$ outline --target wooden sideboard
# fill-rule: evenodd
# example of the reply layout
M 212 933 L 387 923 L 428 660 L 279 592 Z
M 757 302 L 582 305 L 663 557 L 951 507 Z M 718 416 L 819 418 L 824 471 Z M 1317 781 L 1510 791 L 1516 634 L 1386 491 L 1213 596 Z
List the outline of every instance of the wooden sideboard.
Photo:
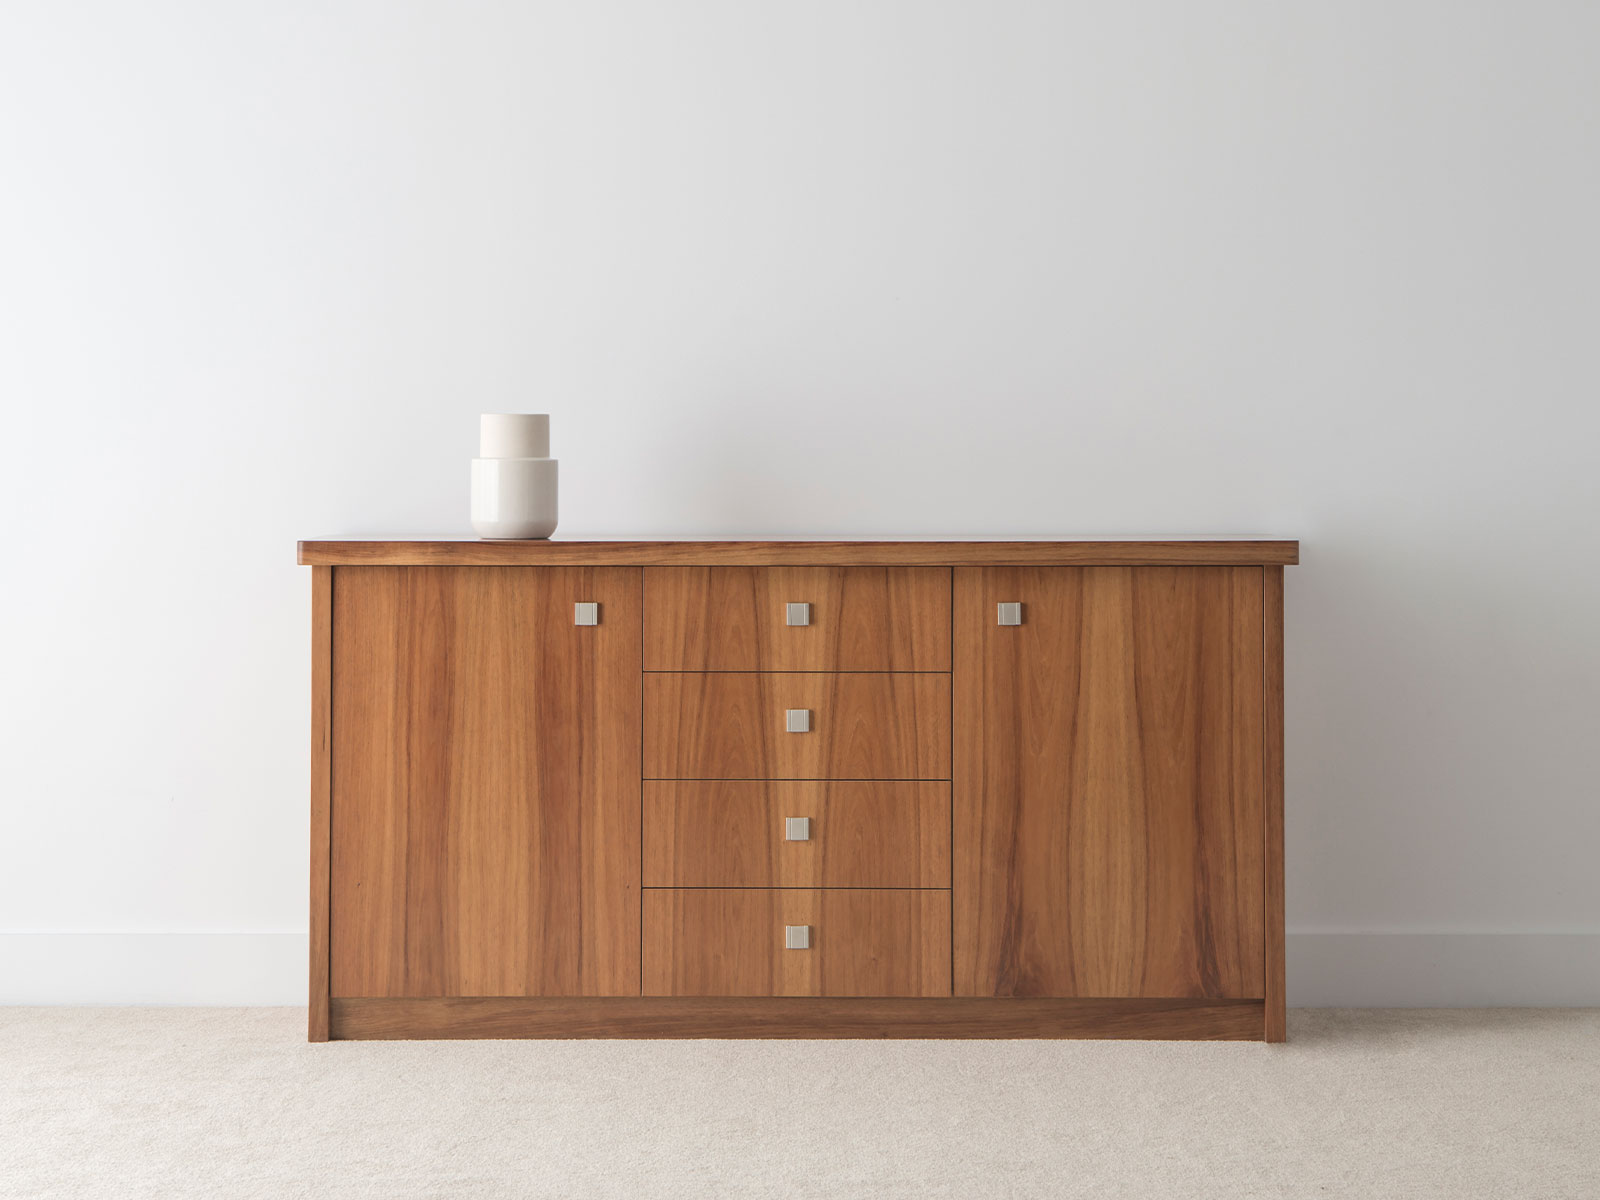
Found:
M 629 541 L 328 540 L 300 543 L 299 561 L 313 568 L 310 1038 L 661 1036 L 1284 1038 L 1282 568 L 1298 561 L 1297 542 Z

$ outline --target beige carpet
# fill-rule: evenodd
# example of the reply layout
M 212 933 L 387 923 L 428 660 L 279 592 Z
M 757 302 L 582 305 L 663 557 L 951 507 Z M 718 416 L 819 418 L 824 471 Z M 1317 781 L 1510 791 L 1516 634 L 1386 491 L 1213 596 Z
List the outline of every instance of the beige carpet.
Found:
M 1306 1011 L 1292 1013 L 1290 1045 L 1030 1042 L 653 1042 L 303 1043 L 303 1012 L 278 1009 L 0 1009 L 0 1197 L 150 1197 L 1108 1197 L 1584 1198 L 1600 1198 L 1600 1010 Z

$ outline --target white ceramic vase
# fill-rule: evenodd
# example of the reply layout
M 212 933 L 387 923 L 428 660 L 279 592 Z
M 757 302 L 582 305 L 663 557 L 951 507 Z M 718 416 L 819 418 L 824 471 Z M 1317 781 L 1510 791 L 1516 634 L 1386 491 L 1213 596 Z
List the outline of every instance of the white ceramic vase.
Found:
M 480 421 L 480 456 L 472 461 L 471 522 L 476 534 L 487 539 L 547 539 L 557 526 L 558 461 L 549 457 L 549 419 L 547 414 L 482 414 Z

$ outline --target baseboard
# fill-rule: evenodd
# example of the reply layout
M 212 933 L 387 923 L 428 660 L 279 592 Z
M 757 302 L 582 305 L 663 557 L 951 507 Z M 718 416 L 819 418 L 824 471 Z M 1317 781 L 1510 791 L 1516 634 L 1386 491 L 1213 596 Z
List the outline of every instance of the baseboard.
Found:
M 1600 1006 L 1600 933 L 1289 933 L 1287 940 L 1288 999 L 1291 1006 L 1364 1007 Z M 0 931 L 0 1004 L 305 1005 L 308 940 L 304 930 L 106 931 Z
M 1489 1007 L 1512 1006 L 1552 1007 L 1600 1005 L 1600 933 L 1290 933 L 1287 937 L 1288 1004 L 1292 1007 Z
M 296 1005 L 306 1005 L 308 938 L 306 930 L 200 930 L 144 931 L 0 930 L 0 1004 Z

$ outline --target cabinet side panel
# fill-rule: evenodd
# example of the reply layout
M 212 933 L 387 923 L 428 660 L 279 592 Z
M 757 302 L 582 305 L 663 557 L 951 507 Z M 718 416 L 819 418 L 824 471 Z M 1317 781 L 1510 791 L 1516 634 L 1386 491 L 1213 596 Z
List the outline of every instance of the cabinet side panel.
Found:
M 311 746 L 308 1041 L 327 1041 L 329 1037 L 330 963 L 329 935 L 331 744 L 331 673 L 332 595 L 335 567 L 312 567 Z
M 1284 574 L 1282 566 L 1263 567 L 1263 672 L 1265 855 L 1265 1041 L 1282 1043 L 1286 1036 L 1284 828 Z

